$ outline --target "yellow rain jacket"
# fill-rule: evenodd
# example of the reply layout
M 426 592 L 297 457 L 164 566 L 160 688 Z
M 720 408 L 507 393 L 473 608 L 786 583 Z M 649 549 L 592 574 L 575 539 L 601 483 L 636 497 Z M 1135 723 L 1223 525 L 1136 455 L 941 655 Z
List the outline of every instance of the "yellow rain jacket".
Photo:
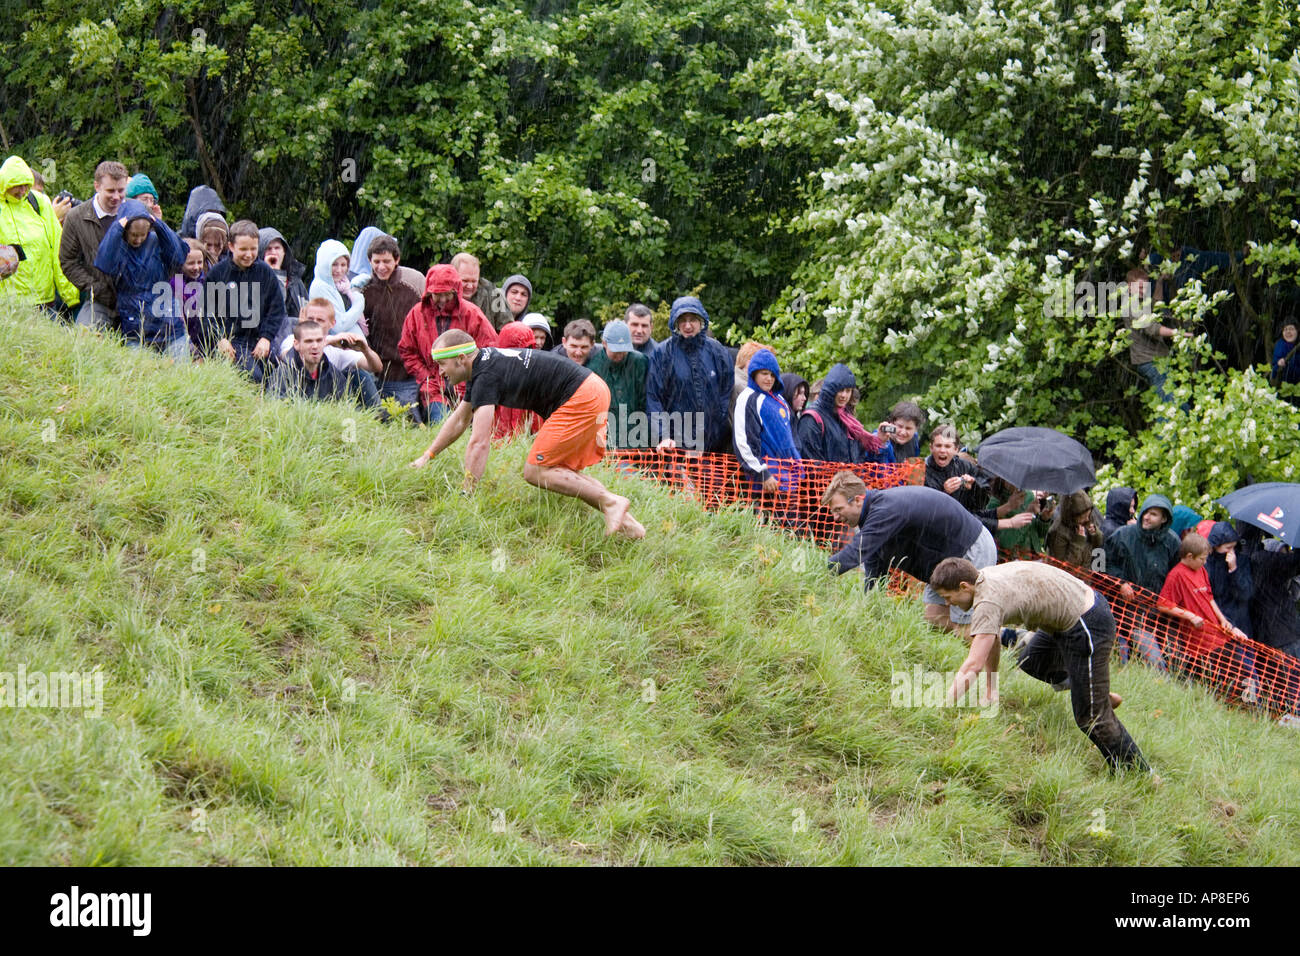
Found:
M 58 257 L 62 231 L 50 201 L 46 196 L 31 190 L 27 195 L 36 198 L 37 209 L 26 196 L 17 199 L 8 193 L 11 188 L 22 185 L 32 186 L 34 178 L 30 168 L 19 156 L 9 156 L 0 167 L 0 244 L 21 245 L 26 257 L 11 276 L 0 281 L 0 291 L 32 304 L 41 305 L 54 301 L 57 292 L 67 306 L 73 306 L 79 303 L 79 292 L 62 271 Z

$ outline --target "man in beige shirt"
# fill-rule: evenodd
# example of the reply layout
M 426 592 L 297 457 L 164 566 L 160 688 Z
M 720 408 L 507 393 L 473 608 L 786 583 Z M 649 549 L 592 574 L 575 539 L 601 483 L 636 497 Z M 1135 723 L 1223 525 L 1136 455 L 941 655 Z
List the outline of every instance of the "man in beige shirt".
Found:
M 1019 655 L 1020 670 L 1059 689 L 1069 689 L 1076 724 L 1098 748 L 1112 769 L 1127 765 L 1151 772 L 1139 749 L 1113 712 L 1121 698 L 1109 692 L 1109 660 L 1115 635 L 1115 623 L 1108 602 L 1083 581 L 1047 563 L 1016 561 L 979 569 L 963 558 L 946 558 L 935 567 L 930 580 L 931 587 L 956 608 L 971 611 L 971 649 L 949 692 L 955 701 L 986 666 L 998 645 L 1003 623 L 1016 622 L 1034 631 Z

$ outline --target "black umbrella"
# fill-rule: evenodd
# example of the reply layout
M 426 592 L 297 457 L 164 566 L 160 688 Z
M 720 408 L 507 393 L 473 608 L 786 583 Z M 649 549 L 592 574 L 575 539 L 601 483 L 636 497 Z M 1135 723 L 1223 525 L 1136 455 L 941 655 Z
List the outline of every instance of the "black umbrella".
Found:
M 1218 500 L 1232 518 L 1244 521 L 1278 537 L 1293 548 L 1300 537 L 1300 483 L 1267 482 L 1251 485 L 1234 491 Z
M 985 470 L 1003 479 L 1016 488 L 1049 492 L 1064 495 L 1089 487 L 1095 483 L 1095 470 L 1091 453 L 1077 441 L 1053 429 L 1038 427 L 1016 427 L 1001 431 L 984 440 L 977 449 L 978 464 Z

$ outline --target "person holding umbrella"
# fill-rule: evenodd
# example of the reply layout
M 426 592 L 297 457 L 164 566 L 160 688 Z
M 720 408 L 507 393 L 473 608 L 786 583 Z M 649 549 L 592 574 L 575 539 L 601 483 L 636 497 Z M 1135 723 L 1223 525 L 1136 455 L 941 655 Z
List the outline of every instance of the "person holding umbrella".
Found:
M 1290 592 L 1290 580 L 1300 573 L 1300 551 L 1292 550 L 1300 533 L 1300 484 L 1271 482 L 1249 485 L 1217 500 L 1240 525 L 1242 542 L 1240 560 L 1249 561 L 1254 583 L 1249 605 L 1253 639 L 1300 659 L 1300 616 Z M 1260 532 L 1275 535 L 1289 547 L 1287 551 L 1268 551 L 1259 544 Z

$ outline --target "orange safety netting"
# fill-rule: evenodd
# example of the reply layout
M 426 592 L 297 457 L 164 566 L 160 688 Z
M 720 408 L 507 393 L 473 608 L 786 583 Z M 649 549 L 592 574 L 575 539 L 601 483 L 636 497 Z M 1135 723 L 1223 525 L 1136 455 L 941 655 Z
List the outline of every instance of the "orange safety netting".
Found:
M 786 488 L 767 495 L 743 471 L 735 457 L 721 454 L 692 454 L 675 449 L 662 452 L 651 449 L 620 449 L 611 452 L 623 470 L 695 497 L 706 510 L 713 510 L 735 504 L 749 505 L 786 532 L 835 551 L 851 540 L 850 530 L 821 505 L 821 496 L 835 473 L 848 469 L 862 478 L 869 488 L 884 488 L 905 484 L 920 484 L 924 478 L 924 461 L 918 458 L 902 464 L 854 464 L 766 459 Z
M 1183 620 L 1158 612 L 1156 594 L 1132 584 L 1133 600 L 1127 600 L 1119 593 L 1126 582 L 1106 574 L 1070 565 L 1041 554 L 1026 554 L 1021 557 L 1048 562 L 1079 577 L 1108 599 L 1117 625 L 1116 653 L 1126 652 L 1130 663 L 1141 663 L 1205 685 L 1224 701 L 1260 708 L 1275 716 L 1300 713 L 1300 660 L 1257 641 L 1235 637 L 1208 619 L 1199 631 Z M 1219 647 L 1208 653 L 1198 653 L 1199 645 L 1221 643 Z M 1009 561 L 1019 556 L 1003 551 L 1000 557 Z
M 1133 585 L 1133 600 L 1126 600 L 1119 594 L 1124 581 L 1099 572 L 1069 565 L 1042 554 L 1013 554 L 1002 550 L 1000 560 L 1023 558 L 1045 561 L 1078 576 L 1104 596 L 1110 603 L 1117 627 L 1115 652 L 1128 660 L 1207 685 L 1224 701 L 1258 707 L 1273 715 L 1300 714 L 1300 661 L 1271 647 L 1222 632 L 1215 623 L 1207 621 L 1197 636 L 1187 622 L 1159 613 L 1155 594 Z M 784 472 L 785 489 L 767 495 L 742 471 L 735 457 L 717 454 L 693 455 L 677 450 L 620 449 L 612 453 L 622 470 L 695 497 L 708 511 L 736 504 L 748 505 L 785 533 L 812 541 L 821 547 L 836 551 L 850 541 L 852 532 L 821 505 L 820 497 L 836 471 L 852 470 L 871 488 L 886 488 L 906 484 L 920 484 L 924 478 L 924 461 L 917 458 L 901 464 L 846 464 L 815 461 L 781 462 L 773 471 Z M 899 572 L 891 570 L 887 587 L 894 593 L 919 594 L 923 583 Z M 1207 640 L 1223 645 L 1209 654 L 1195 653 L 1196 645 Z

